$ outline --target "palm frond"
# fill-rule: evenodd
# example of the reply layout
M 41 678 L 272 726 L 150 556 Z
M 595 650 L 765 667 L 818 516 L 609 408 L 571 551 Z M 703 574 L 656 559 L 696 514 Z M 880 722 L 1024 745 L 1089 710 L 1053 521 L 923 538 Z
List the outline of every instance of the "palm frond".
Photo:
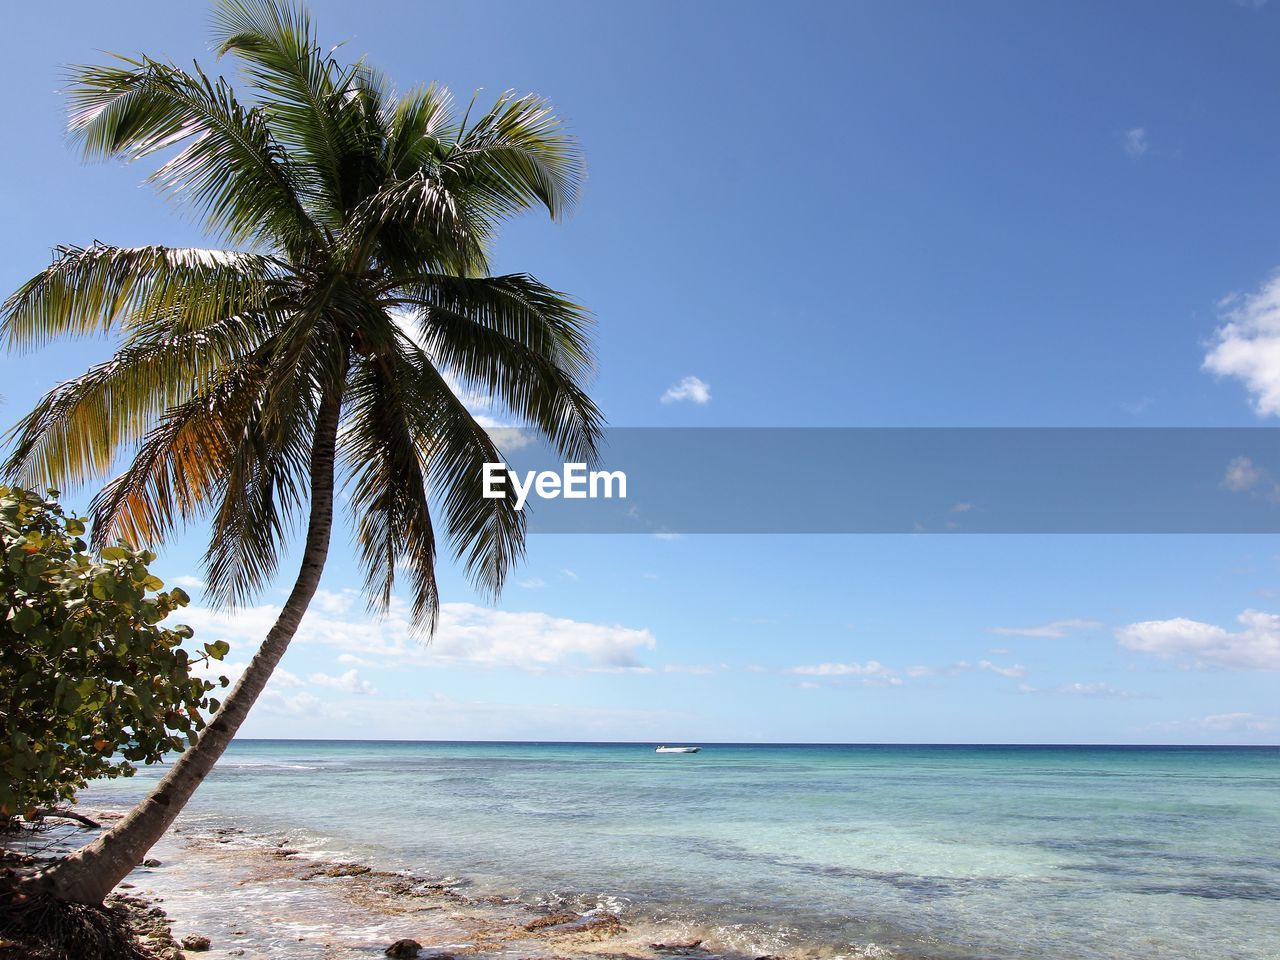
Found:
M 585 160 L 575 140 L 569 135 L 547 100 L 533 95 L 519 96 L 507 91 L 475 124 L 458 132 L 456 143 L 445 159 L 446 184 L 461 183 L 493 214 L 504 216 L 541 204 L 555 220 L 560 218 L 576 203 L 585 173 Z
M 26 282 L 0 306 L 0 331 L 11 349 L 42 347 L 57 337 L 106 332 L 118 324 L 127 329 L 161 319 L 181 330 L 193 330 L 265 304 L 272 281 L 284 275 L 283 265 L 271 257 L 225 250 L 154 246 L 126 248 L 97 244 L 89 247 L 58 247 L 52 265 Z
M 368 197 L 353 211 L 339 245 L 344 251 L 365 251 L 365 257 L 376 253 L 377 260 L 395 273 L 425 269 L 464 275 L 486 270 L 488 243 L 495 227 L 492 218 L 468 203 L 465 197 L 449 190 L 437 174 L 423 169 L 408 177 L 393 181 L 377 193 Z
M 395 179 L 405 179 L 441 161 L 452 142 L 444 139 L 452 129 L 452 96 L 446 88 L 434 84 L 410 92 L 397 100 L 390 122 L 387 152 L 389 169 Z
M 115 66 L 83 66 L 72 69 L 70 131 L 89 157 L 139 158 L 179 144 L 183 148 L 149 178 L 163 190 L 195 207 L 212 230 L 232 243 L 261 239 L 296 251 L 319 234 L 303 203 L 316 188 L 276 141 L 261 112 L 241 105 L 225 79 L 210 79 L 195 65 L 193 74 L 148 58 L 119 58 Z
M 121 538 L 135 545 L 152 545 L 160 542 L 180 523 L 193 519 L 208 506 L 224 482 L 230 467 L 231 452 L 262 392 L 263 368 L 250 362 L 224 371 L 213 384 L 183 403 L 175 405 L 142 441 L 128 468 L 100 491 L 91 504 L 94 545 L 100 547 Z
M 21 483 L 32 485 L 75 486 L 109 474 L 116 453 L 139 441 L 166 415 L 200 393 L 224 371 L 249 354 L 262 336 L 253 319 L 236 316 L 217 324 L 184 333 L 163 335 L 130 341 L 111 358 L 52 391 L 10 431 L 8 438 L 13 445 L 4 469 Z
M 503 460 L 489 432 L 478 423 L 425 352 L 403 333 L 398 336 L 398 349 L 388 358 L 405 398 L 404 408 L 411 433 L 426 464 L 430 493 L 441 502 L 449 543 L 476 587 L 494 597 L 500 593 L 510 568 L 524 554 L 526 520 L 508 498 L 487 499 L 481 494 L 484 464 Z
M 342 68 L 331 55 L 322 54 L 310 15 L 304 6 L 269 0 L 220 0 L 215 7 L 213 31 L 217 54 L 235 54 L 258 91 L 258 102 L 265 114 L 269 125 L 293 156 L 315 174 L 324 194 L 331 229 L 339 225 L 337 214 L 349 207 L 347 159 L 355 153 L 352 132 L 357 129 L 344 114 L 346 95 L 356 71 Z
M 393 296 L 397 305 L 415 308 L 424 345 L 435 362 L 458 377 L 465 387 L 492 395 L 524 422 L 541 430 L 565 457 L 588 462 L 596 460 L 604 417 L 586 393 L 583 385 L 594 369 L 589 337 L 591 318 L 579 305 L 525 275 L 481 278 L 437 277 L 421 278 L 410 293 Z
M 245 601 L 272 578 L 277 569 L 282 545 L 288 541 L 306 501 L 311 439 L 314 432 L 317 405 L 314 390 L 279 366 L 268 370 L 255 406 L 239 427 L 224 468 L 220 498 L 211 517 L 211 539 L 204 558 L 206 593 L 214 602 L 232 607 Z M 283 381 L 286 389 L 278 390 Z
M 439 594 L 435 574 L 436 546 L 422 453 L 412 426 L 416 418 L 406 401 L 396 367 L 375 354 L 357 362 L 351 382 L 347 430 L 343 432 L 340 454 L 349 471 L 350 506 L 360 555 L 365 571 L 365 588 L 373 608 L 382 613 L 389 609 L 398 566 L 407 567 L 412 589 L 412 623 L 429 634 L 434 629 L 439 607 Z

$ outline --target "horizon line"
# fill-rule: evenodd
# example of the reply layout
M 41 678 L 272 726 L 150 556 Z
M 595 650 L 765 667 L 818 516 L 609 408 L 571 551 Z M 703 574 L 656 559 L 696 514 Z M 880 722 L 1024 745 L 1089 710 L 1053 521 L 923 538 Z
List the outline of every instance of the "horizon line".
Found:
M 649 746 L 666 744 L 729 747 L 943 747 L 1094 748 L 1155 749 L 1280 749 L 1280 743 L 1184 743 L 1000 741 L 974 742 L 910 741 L 773 741 L 645 740 L 542 740 L 520 739 L 459 739 L 292 737 L 237 737 L 231 742 L 351 743 L 439 744 L 585 746 Z

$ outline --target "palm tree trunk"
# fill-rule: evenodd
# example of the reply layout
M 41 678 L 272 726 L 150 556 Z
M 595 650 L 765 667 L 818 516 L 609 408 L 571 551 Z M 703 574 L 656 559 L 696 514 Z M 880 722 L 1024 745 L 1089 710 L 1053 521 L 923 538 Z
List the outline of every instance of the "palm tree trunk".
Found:
M 141 803 L 104 835 L 46 870 L 33 881 L 61 900 L 97 905 L 141 861 L 149 849 L 160 839 L 227 748 L 285 652 L 319 584 L 327 555 L 332 525 L 336 442 L 342 398 L 337 396 L 323 402 L 318 415 L 310 462 L 310 516 L 300 572 L 274 626 L 211 722 Z

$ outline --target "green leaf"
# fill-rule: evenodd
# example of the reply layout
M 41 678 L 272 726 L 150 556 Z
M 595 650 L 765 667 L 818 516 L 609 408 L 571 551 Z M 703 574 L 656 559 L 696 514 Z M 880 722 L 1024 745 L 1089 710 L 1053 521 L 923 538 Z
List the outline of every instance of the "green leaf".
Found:
M 15 610 L 9 621 L 10 628 L 19 634 L 25 634 L 40 621 L 41 615 L 34 609 L 27 607 L 22 607 Z
M 230 650 L 230 645 L 225 641 L 220 640 L 210 643 L 206 643 L 203 645 L 206 652 L 212 659 L 220 661 L 225 657 Z
M 133 762 L 153 763 L 183 742 L 168 732 L 165 718 L 174 718 L 180 732 L 193 727 L 211 684 L 190 674 L 191 658 L 178 646 L 192 631 L 172 631 L 154 623 L 172 609 L 171 598 L 142 600 L 133 579 L 145 585 L 153 579 L 139 555 L 126 550 L 127 561 L 96 566 L 70 532 L 57 505 L 20 489 L 0 486 L 0 589 L 0 614 L 8 628 L 0 648 L 0 687 L 5 697 L 0 722 L 5 748 L 0 751 L 0 779 L 8 799 L 0 799 L 0 829 L 20 806 L 50 806 L 70 799 L 90 779 L 131 775 L 135 767 L 121 757 L 126 752 Z
M 92 582 L 92 595 L 94 599 L 103 601 L 112 599 L 115 595 L 117 580 L 109 573 L 102 573 L 95 577 Z

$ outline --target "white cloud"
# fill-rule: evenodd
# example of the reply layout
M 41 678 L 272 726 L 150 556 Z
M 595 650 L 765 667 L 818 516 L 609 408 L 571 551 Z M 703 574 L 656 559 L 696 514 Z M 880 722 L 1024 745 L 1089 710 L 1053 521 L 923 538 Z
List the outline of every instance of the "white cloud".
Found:
M 1241 456 L 1234 459 L 1228 464 L 1222 483 L 1224 488 L 1233 492 L 1244 492 L 1255 486 L 1263 476 L 1262 472 L 1253 462 L 1250 458 Z
M 1204 369 L 1219 376 L 1232 377 L 1243 381 L 1258 415 L 1280 415 L 1280 271 L 1270 277 L 1257 291 L 1243 296 L 1232 296 L 1223 301 L 1223 323 L 1216 329 L 1214 342 L 1203 362 Z
M 1104 682 L 1070 682 L 1047 688 L 1039 688 L 1026 684 L 1019 684 L 1019 692 L 1030 694 L 1050 694 L 1070 696 L 1113 698 L 1125 698 L 1132 696 Z
M 1248 608 L 1237 617 L 1242 629 L 1232 632 L 1220 626 L 1183 618 L 1139 622 L 1119 629 L 1115 633 L 1122 646 L 1132 650 L 1149 653 L 1165 658 L 1185 658 L 1200 666 L 1214 666 L 1234 669 L 1280 670 L 1280 616 Z
M 344 654 L 339 655 L 336 659 L 340 663 L 344 665 L 355 666 L 365 666 L 363 667 L 375 666 L 372 662 L 360 657 L 350 654 Z
M 1280 502 L 1280 485 L 1267 470 L 1258 467 L 1249 457 L 1239 456 L 1229 462 L 1220 485 L 1229 492 L 1238 493 L 1245 493 L 1274 502 Z
M 519 586 L 526 589 L 537 589 L 544 588 L 546 584 L 545 580 L 535 577 L 519 581 Z
M 209 659 L 193 661 L 190 673 L 197 678 L 216 682 L 220 677 L 226 676 L 231 686 L 235 684 L 248 666 L 248 661 L 219 661 Z M 286 670 L 277 667 L 273 672 L 268 684 L 270 688 L 282 689 L 303 687 L 307 684 L 302 679 Z
M 413 633 L 404 604 L 395 600 L 386 619 L 359 618 L 314 607 L 305 615 L 295 643 L 324 645 L 382 666 L 420 665 L 507 668 L 530 671 L 635 669 L 643 667 L 636 655 L 657 645 L 650 630 L 572 620 L 534 611 L 503 611 L 462 602 L 442 603 L 437 631 L 430 643 L 420 642 Z M 198 606 L 184 609 L 178 618 L 194 628 L 199 643 L 225 638 L 236 652 L 256 649 L 280 612 L 276 605 L 261 605 L 226 612 Z
M 853 663 L 825 663 L 810 665 L 802 665 L 786 668 L 785 672 L 796 675 L 821 678 L 825 680 L 838 681 L 855 680 L 865 686 L 901 686 L 903 682 L 896 671 L 875 660 L 869 660 L 865 664 Z M 799 685 L 803 688 L 812 688 L 820 685 L 812 681 L 804 681 Z
M 265 698 L 251 713 L 246 723 L 247 736 L 280 737 L 350 736 L 353 730 L 371 739 L 431 739 L 562 741 L 570 740 L 680 742 L 718 739 L 705 730 L 705 717 L 687 704 L 672 705 L 672 709 L 630 708 L 619 705 L 600 706 L 461 698 L 424 691 L 411 696 L 352 697 L 339 704 L 267 702 Z
M 790 667 L 787 672 L 795 674 L 830 677 L 835 676 L 866 675 L 878 675 L 892 672 L 877 660 L 869 660 L 866 664 L 850 663 L 825 663 L 813 665 L 805 665 Z
M 563 568 L 561 571 L 562 576 L 566 579 L 573 581 L 578 581 L 580 578 L 578 574 L 573 570 L 568 568 Z
M 505 452 L 526 448 L 534 442 L 534 435 L 533 431 L 499 420 L 487 415 L 473 412 L 473 418 L 478 425 L 485 429 L 500 452 Z
M 1145 155 L 1149 149 L 1149 142 L 1147 130 L 1142 127 L 1135 127 L 1126 131 L 1123 136 L 1123 149 L 1129 157 L 1136 160 Z
M 1277 719 L 1246 712 L 1233 712 L 1206 716 L 1195 722 L 1201 729 L 1217 732 L 1245 731 L 1264 732 L 1280 728 L 1280 723 Z
M 988 660 L 983 660 L 978 663 L 978 667 L 983 670 L 989 671 L 1001 676 L 1009 678 L 1020 678 L 1026 675 L 1026 668 L 1020 664 L 1005 666 L 994 663 Z
M 1152 725 L 1151 729 L 1174 733 L 1257 734 L 1280 730 L 1280 717 L 1263 715 L 1242 711 L 1209 715 L 1189 720 L 1171 721 Z
M 1052 621 L 1038 626 L 1020 627 L 992 627 L 989 632 L 999 635 L 1035 638 L 1062 638 L 1073 632 L 1094 629 L 1103 625 L 1097 621 L 1079 618 L 1071 618 Z
M 958 502 L 952 506 L 951 511 L 954 513 L 966 513 L 971 511 L 975 508 L 974 504 L 967 502 Z
M 357 670 L 353 668 L 338 676 L 334 676 L 321 673 L 312 673 L 308 679 L 311 684 L 339 690 L 344 692 L 362 695 L 371 695 L 377 692 L 372 684 L 358 676 Z
M 318 589 L 311 602 L 311 608 L 329 615 L 340 616 L 347 614 L 354 608 L 359 598 L 357 592 L 349 589 L 337 592 Z
M 322 700 L 306 690 L 307 682 L 287 670 L 277 667 L 274 671 L 255 708 L 255 712 L 281 716 L 298 716 L 315 713 L 322 707 Z M 248 665 L 247 661 L 224 662 L 210 661 L 194 663 L 191 670 L 193 676 L 216 682 L 220 676 L 227 676 L 230 685 L 225 689 L 219 687 L 212 691 L 212 696 L 222 700 L 238 680 Z M 298 690 L 294 693 L 286 693 L 285 690 Z
M 261 707 L 264 712 L 291 715 L 314 714 L 322 705 L 321 699 L 313 694 L 304 691 L 297 694 L 287 696 L 279 695 L 272 696 L 272 691 L 268 688 L 264 693 L 261 700 Z
M 1101 681 L 1095 681 L 1090 684 L 1081 684 L 1077 682 L 1073 684 L 1060 684 L 1052 688 L 1055 692 L 1069 696 L 1125 696 L 1124 692 L 1116 689 L 1112 686 Z
M 168 578 L 166 582 L 166 586 L 177 586 L 187 590 L 203 591 L 206 586 L 206 582 L 197 577 L 188 575 L 179 575 Z
M 696 404 L 704 405 L 711 401 L 711 393 L 709 384 L 695 376 L 686 376 L 668 388 L 660 399 L 662 403 L 671 403 L 683 401 L 691 401 Z
M 674 674 L 707 675 L 724 672 L 730 669 L 729 665 L 721 663 L 722 664 L 667 664 L 662 667 L 662 672 Z
M 962 660 L 952 664 L 940 667 L 925 665 L 914 665 L 907 669 L 907 675 L 914 678 L 931 677 L 955 677 L 973 668 L 973 664 L 966 660 Z
M 191 675 L 200 679 L 217 682 L 218 678 L 223 676 L 227 677 L 232 686 L 247 667 L 247 661 L 228 662 L 208 660 L 209 661 L 196 661 L 191 664 L 190 671 Z M 213 696 L 219 696 L 216 692 Z

